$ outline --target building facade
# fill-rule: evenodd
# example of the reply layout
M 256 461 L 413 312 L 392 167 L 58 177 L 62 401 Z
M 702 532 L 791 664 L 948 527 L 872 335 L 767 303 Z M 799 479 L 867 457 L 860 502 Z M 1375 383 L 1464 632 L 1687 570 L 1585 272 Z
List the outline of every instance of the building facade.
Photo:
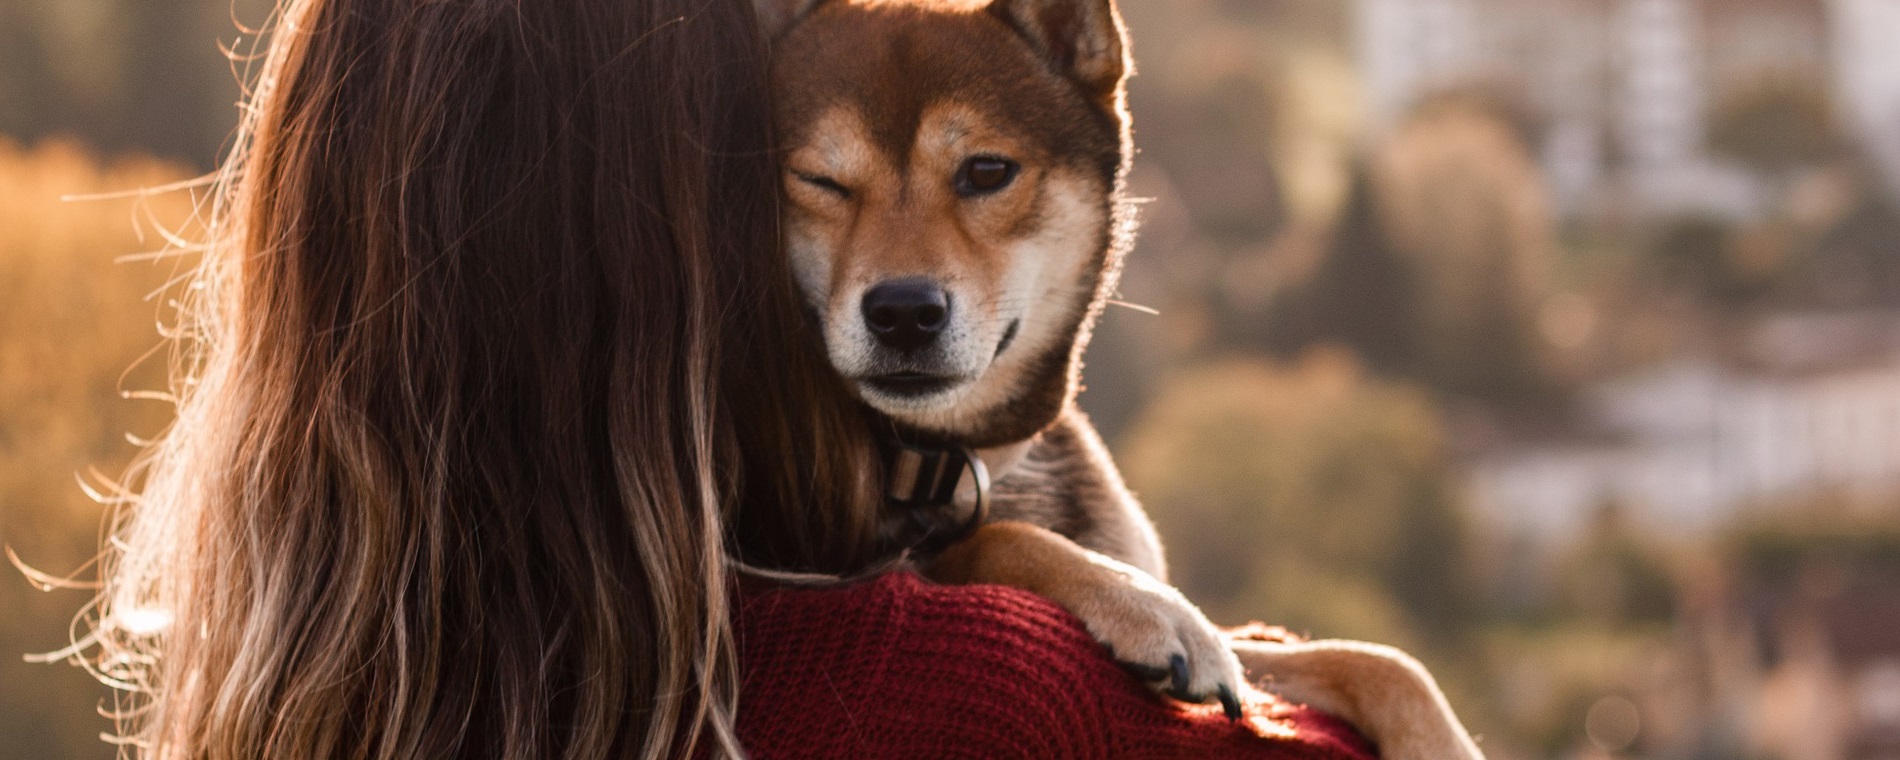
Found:
M 1543 126 L 1536 147 L 1565 212 L 1620 211 L 1640 216 L 1693 212 L 1745 217 L 1763 210 L 1765 189 L 1745 171 L 1710 154 L 1705 143 L 1710 108 L 1717 99 L 1765 76 L 1792 75 L 1827 83 L 1852 136 L 1874 156 L 1885 177 L 1900 188 L 1900 45 L 1900 0 L 1357 0 L 1357 60 L 1365 85 L 1370 134 L 1375 138 L 1397 125 L 1414 105 L 1436 94 L 1472 90 L 1503 96 L 1529 110 Z
M 1575 537 L 1604 504 L 1628 505 L 1657 534 L 1693 538 L 1755 514 L 1805 500 L 1823 499 L 1851 508 L 1881 509 L 1900 496 L 1900 315 L 1872 312 L 1780 316 L 1756 328 L 1745 357 L 1683 359 L 1599 386 L 1589 393 L 1579 435 L 1564 440 L 1504 447 L 1475 459 L 1470 470 L 1473 498 L 1489 522 L 1534 543 L 1554 546 Z

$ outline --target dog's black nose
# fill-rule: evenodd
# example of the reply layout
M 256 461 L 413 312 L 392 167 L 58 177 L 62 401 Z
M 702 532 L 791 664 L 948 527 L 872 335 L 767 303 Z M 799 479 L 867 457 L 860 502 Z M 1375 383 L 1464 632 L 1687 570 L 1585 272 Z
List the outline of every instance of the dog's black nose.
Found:
M 862 313 L 867 326 L 880 343 L 888 347 L 905 351 L 921 348 L 933 342 L 948 324 L 950 308 L 948 295 L 937 284 L 924 280 L 899 280 L 878 285 L 867 292 L 862 303 Z

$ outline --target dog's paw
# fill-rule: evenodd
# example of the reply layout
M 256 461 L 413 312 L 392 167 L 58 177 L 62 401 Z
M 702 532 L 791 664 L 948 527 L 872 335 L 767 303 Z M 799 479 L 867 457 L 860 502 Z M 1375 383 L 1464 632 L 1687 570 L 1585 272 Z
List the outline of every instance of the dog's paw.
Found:
M 1082 584 L 1065 603 L 1096 639 L 1108 647 L 1115 659 L 1158 691 L 1185 702 L 1200 703 L 1218 699 L 1229 718 L 1240 718 L 1239 686 L 1244 683 L 1244 671 L 1219 630 L 1176 589 L 1158 581 L 1141 570 L 1102 557 L 1096 562 L 1109 572 L 1101 576 L 1105 582 Z
M 1238 656 L 1263 687 L 1288 702 L 1307 705 L 1350 723 L 1380 748 L 1380 756 L 1389 760 L 1484 760 L 1484 755 L 1451 708 L 1429 671 L 1413 657 L 1393 647 L 1354 641 L 1303 641 L 1291 639 L 1278 641 L 1238 640 L 1232 642 Z

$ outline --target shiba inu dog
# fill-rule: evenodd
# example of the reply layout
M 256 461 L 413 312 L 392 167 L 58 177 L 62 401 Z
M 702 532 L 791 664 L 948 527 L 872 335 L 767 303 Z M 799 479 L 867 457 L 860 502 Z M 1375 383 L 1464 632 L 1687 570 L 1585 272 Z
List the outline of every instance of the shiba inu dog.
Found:
M 1393 759 L 1480 756 L 1422 668 L 1397 651 L 1349 642 L 1233 645 L 1169 584 L 1158 538 L 1085 417 L 1073 406 L 1082 354 L 1132 239 L 1132 214 L 1122 192 L 1131 152 L 1124 92 L 1128 68 L 1123 26 L 1111 0 L 757 0 L 772 39 L 775 98 L 785 164 L 785 245 L 834 367 L 908 441 L 926 441 L 893 462 L 907 483 L 893 497 L 923 481 L 954 510 L 978 507 L 973 530 L 919 558 L 919 570 L 940 581 L 998 583 L 1041 593 L 1072 611 L 1130 670 L 1185 702 L 1218 700 L 1236 717 L 1246 665 L 1271 680 L 1274 691 L 1352 720 Z M 993 488 L 963 480 L 959 498 L 943 487 L 965 469 L 996 474 Z M 964 448 L 977 452 L 968 462 L 943 455 Z

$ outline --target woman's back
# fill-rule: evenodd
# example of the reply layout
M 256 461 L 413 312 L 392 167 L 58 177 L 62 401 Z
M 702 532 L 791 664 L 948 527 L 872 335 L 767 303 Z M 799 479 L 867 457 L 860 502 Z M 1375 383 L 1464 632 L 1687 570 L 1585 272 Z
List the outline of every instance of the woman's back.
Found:
M 755 758 L 1141 758 L 1238 757 L 1352 760 L 1372 757 L 1368 746 L 1345 723 L 1256 694 L 1243 721 L 1229 722 L 1217 707 L 1167 705 L 1113 663 L 1073 617 L 1048 601 L 1022 591 L 994 586 L 936 586 L 911 574 L 897 573 L 843 589 L 792 589 L 749 580 L 741 584 L 737 622 L 742 678 L 738 733 Z

